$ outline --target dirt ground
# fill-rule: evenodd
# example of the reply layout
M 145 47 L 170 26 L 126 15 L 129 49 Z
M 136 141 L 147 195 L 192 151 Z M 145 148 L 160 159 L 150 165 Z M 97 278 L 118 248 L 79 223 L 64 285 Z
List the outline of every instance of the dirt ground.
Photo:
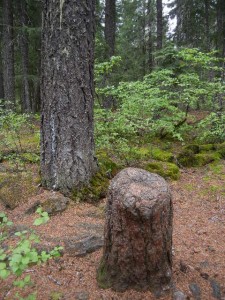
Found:
M 180 291 L 189 299 L 201 299 L 205 300 L 216 299 L 225 299 L 225 160 L 217 166 L 206 166 L 200 169 L 188 169 L 182 170 L 181 178 L 177 181 L 169 182 L 172 191 L 174 211 L 173 249 L 173 273 L 174 291 Z M 63 256 L 38 266 L 31 266 L 25 273 L 31 275 L 33 285 L 20 293 L 24 297 L 30 293 L 36 291 L 38 300 L 58 299 L 72 300 L 76 299 L 81 300 L 114 300 L 118 299 L 135 300 L 156 299 L 150 292 L 139 292 L 131 290 L 122 293 L 118 293 L 111 290 L 104 290 L 99 288 L 96 281 L 96 271 L 102 255 L 102 249 L 82 257 L 73 257 L 65 251 Z M 41 243 L 49 247 L 60 244 L 64 246 L 65 240 L 71 239 L 83 233 L 95 233 L 102 234 L 104 225 L 104 200 L 97 206 L 85 203 L 71 204 L 67 210 L 62 213 L 51 217 L 48 223 L 35 228 L 31 225 L 37 216 L 36 214 L 27 215 L 23 214 L 36 200 L 44 201 L 52 192 L 40 188 L 37 196 L 29 199 L 27 203 L 22 204 L 13 210 L 7 210 L 0 204 L 0 210 L 5 212 L 18 228 L 25 226 L 33 227 L 41 238 Z M 0 299 L 15 299 L 16 288 L 12 286 L 12 277 L 4 281 L 0 281 Z M 185 299 L 185 298 L 176 298 L 171 294 L 160 299 Z

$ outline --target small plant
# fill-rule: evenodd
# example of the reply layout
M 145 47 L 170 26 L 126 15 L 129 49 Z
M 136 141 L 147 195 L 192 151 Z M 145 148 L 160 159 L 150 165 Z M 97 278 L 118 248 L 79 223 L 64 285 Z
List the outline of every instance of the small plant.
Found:
M 48 213 L 43 211 L 41 207 L 39 207 L 36 211 L 36 213 L 38 213 L 40 217 L 36 219 L 35 220 L 33 224 L 33 225 L 37 226 L 47 223 L 49 220 L 50 219 Z
M 0 246 L 0 279 L 4 280 L 8 278 L 10 275 L 14 275 L 13 285 L 17 287 L 22 289 L 27 286 L 32 284 L 30 275 L 24 276 L 23 275 L 24 272 L 30 265 L 35 264 L 45 263 L 46 261 L 55 257 L 59 257 L 62 247 L 56 247 L 49 252 L 43 251 L 40 254 L 34 246 L 33 248 L 33 243 L 39 243 L 39 238 L 34 231 L 26 231 L 22 231 L 16 232 L 13 238 L 16 242 L 14 246 L 4 247 L 4 248 Z M 0 215 L 0 227 L 2 232 L 1 235 L 0 242 L 12 239 L 7 232 L 8 226 L 11 226 L 13 223 L 9 221 L 5 213 L 1 212 Z M 36 223 L 39 225 L 46 223 L 49 219 L 48 214 L 39 209 L 38 212 L 41 217 L 35 220 L 40 220 Z M 26 298 L 22 298 L 18 293 L 15 295 L 17 299 L 23 299 L 31 300 L 36 299 L 36 293 L 31 294 Z

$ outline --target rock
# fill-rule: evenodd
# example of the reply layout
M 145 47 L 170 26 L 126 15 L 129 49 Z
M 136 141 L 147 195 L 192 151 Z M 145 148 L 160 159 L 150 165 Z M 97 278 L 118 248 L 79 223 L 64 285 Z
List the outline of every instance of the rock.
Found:
M 221 298 L 221 288 L 219 283 L 218 283 L 213 279 L 211 279 L 210 282 L 211 286 L 213 291 L 212 292 L 213 297 L 220 300 Z
M 61 212 L 65 211 L 69 203 L 70 199 L 66 197 L 57 195 L 54 195 L 50 197 L 41 205 L 43 210 L 47 212 L 50 215 L 54 215 Z
M 179 291 L 175 291 L 173 295 L 173 300 L 186 300 L 187 298 L 187 297 L 183 292 Z
M 184 273 L 186 273 L 188 269 L 188 268 L 187 264 L 181 260 L 180 263 L 180 270 Z
M 89 298 L 89 293 L 84 291 L 80 292 L 77 292 L 75 295 L 75 299 L 78 300 L 88 300 Z
M 173 216 L 171 196 L 168 185 L 164 179 L 158 175 L 150 173 L 144 170 L 135 168 L 127 168 L 120 172 L 111 182 L 108 193 L 108 201 L 106 211 L 105 237 L 104 244 L 104 251 L 102 260 L 98 270 L 97 279 L 100 287 L 106 288 L 111 287 L 117 291 L 123 291 L 130 288 L 138 290 L 145 290 L 150 289 L 154 294 L 158 296 L 165 292 L 170 290 L 171 286 L 172 264 L 172 214 Z
M 65 251 L 71 256 L 84 256 L 97 250 L 103 246 L 103 237 L 101 236 L 97 236 L 93 235 L 91 236 L 82 236 L 68 239 L 64 241 L 65 243 Z
M 80 228 L 82 229 L 89 233 L 94 232 L 94 233 L 103 235 L 104 227 L 102 224 L 98 224 L 86 223 L 79 223 L 75 226 Z
M 201 272 L 200 275 L 201 277 L 207 280 L 208 280 L 209 276 L 209 274 L 205 272 Z
M 201 300 L 201 291 L 199 286 L 195 283 L 191 283 L 189 286 L 189 288 L 195 300 Z
M 34 202 L 31 207 L 30 207 L 25 211 L 26 212 L 24 213 L 29 215 L 35 213 L 35 212 L 37 209 L 41 204 L 41 203 L 38 199 L 36 202 L 35 200 L 35 204 Z

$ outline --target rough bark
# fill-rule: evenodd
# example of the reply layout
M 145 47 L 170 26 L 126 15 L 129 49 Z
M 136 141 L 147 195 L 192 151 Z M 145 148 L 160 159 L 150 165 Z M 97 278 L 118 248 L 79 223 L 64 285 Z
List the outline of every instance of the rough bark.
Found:
M 42 184 L 48 188 L 60 190 L 63 194 L 69 194 L 74 188 L 78 188 L 88 183 L 93 175 L 96 171 L 97 165 L 94 155 L 93 122 L 93 79 L 94 25 L 94 21 L 95 0 L 73 2 L 73 0 L 63 1 L 45 0 L 44 5 L 42 44 L 42 67 L 41 90 L 42 111 L 41 122 L 41 162 Z
M 106 213 L 105 236 L 103 257 L 98 272 L 98 281 L 101 287 L 111 287 L 118 291 L 123 291 L 129 288 L 133 288 L 139 290 L 145 290 L 149 289 L 157 296 L 171 288 L 172 260 L 172 205 L 171 196 L 166 181 L 161 177 L 141 169 L 127 168 L 119 173 L 112 181 L 108 193 L 108 201 Z
M 3 12 L 2 16 L 3 24 L 2 29 L 3 27 L 2 44 L 2 56 L 4 91 L 4 98 L 6 101 L 6 107 L 9 108 L 13 108 L 15 103 L 15 82 L 14 59 L 14 51 L 13 28 L 13 11 L 12 0 L 3 0 Z
M 158 50 L 162 49 L 163 41 L 163 15 L 162 0 L 157 0 L 157 31 L 157 48 Z
M 30 95 L 29 80 L 29 69 L 28 71 L 29 65 L 29 53 L 28 34 L 26 28 L 28 25 L 27 7 L 27 3 L 26 0 L 19 0 L 17 3 L 18 7 L 19 17 L 19 21 L 21 29 L 20 34 L 20 44 L 21 56 L 22 78 L 22 110 L 25 112 L 32 112 Z
M 116 25 L 116 0 L 106 0 L 105 3 L 105 40 L 108 47 L 107 52 L 107 57 L 110 57 L 114 55 L 115 51 L 115 45 Z

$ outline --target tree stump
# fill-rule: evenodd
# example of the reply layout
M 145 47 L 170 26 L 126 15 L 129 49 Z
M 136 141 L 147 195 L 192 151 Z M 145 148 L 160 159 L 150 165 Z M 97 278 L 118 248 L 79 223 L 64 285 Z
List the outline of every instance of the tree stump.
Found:
M 123 291 L 130 288 L 138 290 L 150 290 L 157 296 L 170 289 L 172 280 L 172 219 L 173 215 L 171 195 L 166 181 L 158 175 L 150 173 L 144 170 L 135 168 L 127 168 L 122 171 L 113 179 L 109 188 L 106 215 L 103 257 L 98 270 L 97 279 L 100 287 L 105 288 L 111 287 L 117 291 Z

